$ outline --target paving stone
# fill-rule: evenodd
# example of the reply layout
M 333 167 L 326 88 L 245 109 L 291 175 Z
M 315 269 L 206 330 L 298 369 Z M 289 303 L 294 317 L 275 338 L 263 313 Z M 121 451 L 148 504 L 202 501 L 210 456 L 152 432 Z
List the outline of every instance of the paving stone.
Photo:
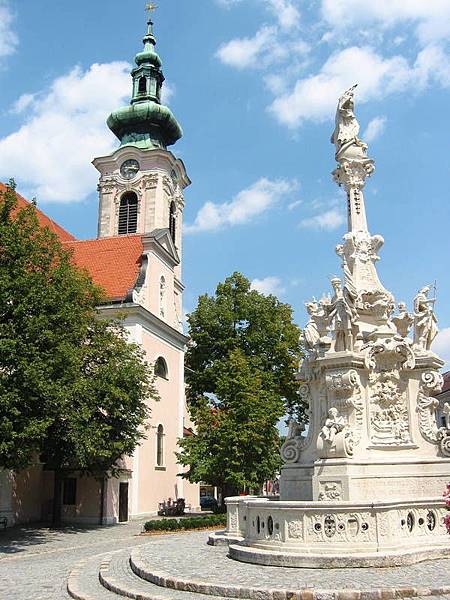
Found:
M 323 591 L 345 590 L 364 591 L 365 600 L 371 598 L 379 600 L 382 596 L 382 591 L 395 587 L 398 598 L 416 594 L 415 588 L 426 589 L 434 589 L 442 594 L 450 589 L 450 559 L 439 559 L 402 567 L 324 569 L 296 568 L 261 566 L 235 561 L 227 557 L 227 548 L 222 546 L 211 546 L 206 544 L 207 537 L 204 532 L 195 532 L 188 535 L 175 535 L 168 537 L 155 537 L 150 544 L 145 545 L 133 552 L 133 556 L 140 557 L 142 564 L 146 565 L 145 572 L 158 574 L 162 578 L 175 578 L 180 581 L 196 580 L 214 586 L 219 589 L 234 586 L 243 588 L 299 590 L 310 588 Z

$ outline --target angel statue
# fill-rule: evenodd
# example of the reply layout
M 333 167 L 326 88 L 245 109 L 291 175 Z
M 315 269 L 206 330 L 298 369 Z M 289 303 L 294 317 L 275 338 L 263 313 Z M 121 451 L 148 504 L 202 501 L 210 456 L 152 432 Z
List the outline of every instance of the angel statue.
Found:
M 428 298 L 430 286 L 426 286 L 420 289 L 414 300 L 414 345 L 418 348 L 429 351 L 432 343 L 438 332 L 437 321 L 434 311 L 434 305 L 437 298 Z
M 324 305 L 325 301 L 322 299 L 319 304 L 315 299 L 313 301 L 304 303 L 310 318 L 303 331 L 303 339 L 307 349 L 312 350 L 320 343 L 331 343 L 327 336 L 328 330 L 328 315 Z
M 331 138 L 331 142 L 336 146 L 336 160 L 340 159 L 340 155 L 352 146 L 356 147 L 357 153 L 364 157 L 368 146 L 362 142 L 358 137 L 360 127 L 354 113 L 354 91 L 357 86 L 357 84 L 346 91 L 339 99 L 336 114 L 335 125 L 335 129 Z

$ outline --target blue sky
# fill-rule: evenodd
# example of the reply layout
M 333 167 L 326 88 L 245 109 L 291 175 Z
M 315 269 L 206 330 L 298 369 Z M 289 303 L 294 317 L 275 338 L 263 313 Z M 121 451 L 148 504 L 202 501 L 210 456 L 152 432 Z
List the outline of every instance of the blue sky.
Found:
M 363 139 L 369 143 L 369 155 L 376 160 L 376 171 L 365 187 L 370 231 L 386 238 L 378 269 L 383 282 L 399 300 L 411 301 L 418 288 L 437 279 L 440 334 L 436 348 L 450 361 L 450 279 L 449 274 L 450 176 L 450 43 L 450 0 L 378 0 L 372 3 L 344 0 L 161 0 L 155 16 L 155 31 L 167 81 L 165 97 L 184 129 L 184 138 L 170 149 L 184 161 L 193 183 L 186 193 L 184 256 L 185 309 L 192 310 L 200 293 L 214 290 L 216 283 L 235 270 L 243 272 L 262 291 L 272 291 L 293 305 L 299 325 L 305 322 L 304 301 L 329 289 L 329 277 L 340 270 L 334 249 L 345 231 L 345 200 L 329 175 L 334 167 L 334 150 L 330 142 L 337 96 L 350 85 L 358 82 L 357 109 Z M 97 215 L 96 171 L 89 163 L 94 157 L 112 151 L 116 145 L 104 122 L 112 109 L 128 101 L 131 89 L 129 70 L 145 29 L 144 1 L 102 1 L 0 0 L 0 179 L 15 177 L 20 191 L 29 197 L 36 195 L 41 208 L 79 238 L 95 238 Z

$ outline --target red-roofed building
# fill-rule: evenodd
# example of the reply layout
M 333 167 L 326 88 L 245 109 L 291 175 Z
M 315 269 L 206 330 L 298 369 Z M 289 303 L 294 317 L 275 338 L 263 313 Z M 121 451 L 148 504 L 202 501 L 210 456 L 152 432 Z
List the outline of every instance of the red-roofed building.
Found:
M 73 475 L 64 483 L 62 520 L 87 523 L 110 523 L 157 514 L 159 504 L 170 499 L 184 498 L 188 506 L 199 507 L 199 487 L 184 480 L 179 474 L 181 469 L 176 460 L 177 440 L 192 430 L 185 402 L 184 379 L 184 356 L 187 340 L 182 328 L 182 295 L 184 288 L 181 279 L 183 191 L 190 182 L 183 163 L 166 148 L 182 136 L 180 127 L 169 109 L 159 104 L 163 77 L 156 51 L 137 54 L 138 68 L 133 70 L 133 95 L 130 106 L 115 112 L 108 118 L 108 125 L 120 139 L 122 145 L 109 156 L 97 158 L 92 162 L 100 174 L 98 236 L 96 240 L 78 240 L 39 210 L 38 215 L 41 225 L 50 228 L 73 254 L 74 265 L 88 271 L 95 282 L 105 290 L 105 300 L 99 308 L 100 314 L 109 317 L 122 316 L 130 340 L 142 346 L 148 361 L 154 364 L 160 401 L 151 403 L 151 415 L 147 437 L 131 457 L 124 457 L 124 472 L 118 479 L 108 479 L 103 489 L 97 480 Z M 52 473 L 44 471 L 39 467 L 13 477 L 0 471 L 0 498 L 11 498 L 0 503 L 0 517 L 5 516 L 10 523 L 50 518 L 52 502 Z M 19 196 L 19 209 L 27 205 L 27 201 Z M 155 44 L 152 34 L 146 43 Z

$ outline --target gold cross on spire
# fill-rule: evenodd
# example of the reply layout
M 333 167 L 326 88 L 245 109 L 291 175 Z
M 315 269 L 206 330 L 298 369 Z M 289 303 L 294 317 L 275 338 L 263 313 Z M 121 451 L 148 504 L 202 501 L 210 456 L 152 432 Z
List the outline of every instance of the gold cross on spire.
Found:
M 155 3 L 151 2 L 152 3 L 147 3 L 145 9 L 147 11 L 150 13 L 157 9 L 158 7 Z

